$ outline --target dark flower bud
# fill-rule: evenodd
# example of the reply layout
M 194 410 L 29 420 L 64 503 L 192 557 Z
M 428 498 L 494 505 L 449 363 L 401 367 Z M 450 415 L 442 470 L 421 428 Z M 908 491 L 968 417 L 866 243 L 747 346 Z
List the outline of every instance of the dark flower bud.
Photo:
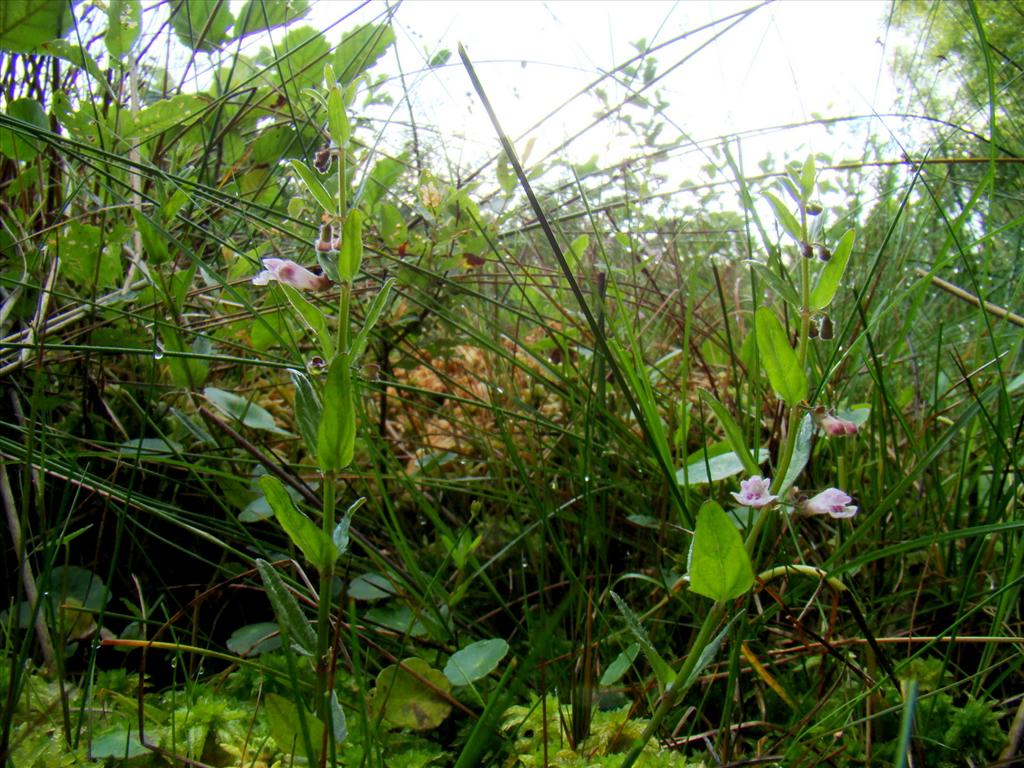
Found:
M 812 322 L 808 329 L 808 335 L 810 339 L 815 339 L 819 337 L 819 333 L 818 328 L 816 324 Z
M 808 203 L 805 208 L 806 214 L 812 216 L 817 216 L 821 214 L 823 209 L 821 205 L 817 203 Z
M 832 255 L 830 250 L 824 246 L 819 244 L 817 247 L 817 254 L 819 259 L 823 262 L 827 262 L 831 259 Z
M 813 249 L 810 243 L 802 242 L 801 245 L 801 252 L 804 258 L 810 259 L 813 258 Z
M 824 340 L 832 340 L 834 337 L 834 327 L 830 317 L 826 315 L 821 318 L 820 327 L 820 338 Z
M 329 146 L 325 146 L 314 155 L 314 166 L 318 172 L 322 174 L 327 173 L 331 166 L 332 160 L 332 154 Z
M 330 223 L 324 223 L 320 229 L 320 235 L 315 247 L 318 252 L 326 253 L 337 250 L 332 241 L 333 234 L 333 230 Z

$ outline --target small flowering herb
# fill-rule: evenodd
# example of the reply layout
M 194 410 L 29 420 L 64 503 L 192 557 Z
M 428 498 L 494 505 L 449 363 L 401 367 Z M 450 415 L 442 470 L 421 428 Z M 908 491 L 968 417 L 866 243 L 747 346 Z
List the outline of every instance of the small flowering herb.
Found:
M 290 286 L 299 290 L 312 291 L 326 289 L 332 282 L 327 276 L 316 274 L 293 261 L 285 259 L 265 258 L 263 262 L 264 269 L 251 280 L 254 285 L 266 285 L 271 281 L 276 281 Z
M 740 482 L 740 492 L 731 494 L 739 504 L 753 508 L 761 508 L 769 505 L 776 501 L 778 497 L 770 493 L 771 482 L 769 478 L 763 478 L 759 476 L 755 476 Z
M 804 512 L 808 514 L 827 514 L 836 519 L 851 518 L 858 512 L 858 507 L 850 504 L 852 500 L 850 496 L 843 491 L 835 488 L 828 488 L 805 502 L 803 506 Z

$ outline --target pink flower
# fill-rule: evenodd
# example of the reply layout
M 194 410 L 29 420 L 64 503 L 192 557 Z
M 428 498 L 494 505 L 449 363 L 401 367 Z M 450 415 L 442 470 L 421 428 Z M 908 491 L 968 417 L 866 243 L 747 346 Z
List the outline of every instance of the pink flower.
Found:
M 272 258 L 263 258 L 264 269 L 251 280 L 254 285 L 267 285 L 270 281 L 275 280 L 300 290 L 323 290 L 331 284 L 331 280 L 327 276 L 316 274 L 291 260 Z
M 835 437 L 853 435 L 857 434 L 858 430 L 858 425 L 851 421 L 839 418 L 830 412 L 826 411 L 824 407 L 814 408 L 814 417 L 817 424 L 828 436 Z
M 827 514 L 835 518 L 852 518 L 857 512 L 859 507 L 849 504 L 852 500 L 850 496 L 841 490 L 834 488 L 828 488 L 804 503 L 804 511 L 809 514 Z
M 770 493 L 770 479 L 755 476 L 740 482 L 740 493 L 731 493 L 737 502 L 747 507 L 758 508 L 767 506 L 774 502 L 778 497 Z

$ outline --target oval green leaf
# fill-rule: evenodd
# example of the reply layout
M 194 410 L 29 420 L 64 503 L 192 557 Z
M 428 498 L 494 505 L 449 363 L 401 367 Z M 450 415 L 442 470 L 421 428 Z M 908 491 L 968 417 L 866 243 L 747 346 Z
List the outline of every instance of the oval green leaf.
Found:
M 833 252 L 830 260 L 825 264 L 811 293 L 810 302 L 812 308 L 816 310 L 822 310 L 829 306 L 837 291 L 846 268 L 851 253 L 855 238 L 855 231 L 851 229 L 845 232 Z
M 706 501 L 698 512 L 697 523 L 691 546 L 689 562 L 690 590 L 717 601 L 731 600 L 743 594 L 753 585 L 754 575 L 750 559 L 738 530 L 719 504 L 713 501 Z
M 807 390 L 806 376 L 795 352 L 790 345 L 788 336 L 774 312 L 765 307 L 759 307 L 755 316 L 755 325 L 759 355 L 773 389 L 788 406 L 792 407 L 805 398 Z
M 505 640 L 497 638 L 472 643 L 451 656 L 444 669 L 444 674 L 454 687 L 468 685 L 486 676 L 496 669 L 498 665 L 508 652 L 509 646 Z

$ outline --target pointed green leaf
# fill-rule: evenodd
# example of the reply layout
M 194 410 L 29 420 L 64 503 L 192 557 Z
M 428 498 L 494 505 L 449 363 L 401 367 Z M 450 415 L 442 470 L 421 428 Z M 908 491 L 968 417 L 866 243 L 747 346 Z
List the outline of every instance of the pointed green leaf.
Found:
M 764 196 L 770 204 L 777 220 L 784 230 L 792 237 L 799 242 L 803 239 L 802 231 L 799 222 L 786 205 L 774 195 L 769 192 L 765 192 Z
M 352 344 L 351 353 L 352 359 L 356 361 L 360 360 L 367 344 L 369 335 L 385 308 L 392 288 L 395 282 L 395 278 L 388 278 L 383 285 L 366 312 L 363 324 Z
M 329 571 L 338 557 L 338 551 L 330 537 L 298 509 L 280 481 L 275 477 L 267 475 L 260 478 L 260 485 L 278 521 L 293 543 L 302 551 L 304 556 L 322 573 Z
M 633 634 L 652 669 L 662 688 L 670 684 L 674 678 L 675 674 L 669 664 L 665 661 L 654 647 L 639 620 L 622 598 L 612 591 L 611 595 L 626 622 L 627 626 Z
M 832 254 L 831 258 L 824 266 L 819 275 L 810 297 L 811 307 L 816 310 L 822 310 L 829 306 L 837 291 L 846 268 L 851 253 L 855 238 L 855 231 L 851 229 L 844 233 Z
M 805 203 L 811 199 L 815 188 L 816 174 L 815 162 L 813 154 L 809 154 L 802 168 L 800 178 L 801 194 L 802 202 Z
M 214 52 L 228 39 L 227 30 L 232 26 L 234 19 L 230 11 L 228 0 L 187 0 L 178 3 L 172 8 L 171 24 L 180 41 L 196 51 Z
M 792 457 L 784 479 L 778 491 L 778 495 L 782 496 L 793 484 L 806 465 L 810 457 L 813 428 L 813 416 L 807 412 L 801 420 L 795 443 Z
M 700 398 L 710 407 L 722 426 L 727 440 L 735 453 L 740 459 L 748 475 L 759 475 L 760 471 L 758 464 L 748 448 L 741 429 L 727 409 L 708 391 L 701 389 L 699 393 Z
M 277 623 L 281 630 L 287 637 L 292 649 L 297 649 L 309 656 L 315 655 L 317 641 L 315 633 L 302 611 L 298 603 L 274 568 L 266 561 L 257 558 L 256 566 L 277 619 Z
M 345 151 L 350 135 L 350 126 L 343 99 L 342 89 L 338 86 L 333 86 L 330 90 L 327 101 L 328 121 L 329 130 L 333 141 L 340 151 Z
M 349 212 L 343 226 L 342 239 L 338 262 L 338 272 L 341 279 L 347 282 L 351 282 L 360 270 L 363 254 L 362 231 L 364 215 L 360 210 L 356 209 Z
M 691 545 L 689 563 L 690 590 L 717 601 L 731 600 L 743 594 L 753 585 L 754 575 L 750 559 L 738 530 L 719 504 L 713 501 L 706 501 L 698 513 L 696 528 Z
M 353 386 L 349 359 L 348 355 L 339 354 L 331 364 L 323 394 L 323 407 L 317 435 L 317 457 L 321 468 L 324 473 L 337 471 L 348 466 L 353 459 L 356 429 Z
M 7 104 L 6 111 L 7 116 L 28 124 L 24 129 L 0 128 L 0 153 L 15 161 L 30 161 L 36 158 L 45 146 L 41 141 L 32 137 L 32 126 L 39 132 L 49 132 L 49 123 L 45 111 L 39 102 L 30 98 L 13 99 Z
M 308 377 L 303 373 L 294 370 L 290 372 L 296 391 L 294 405 L 299 431 L 308 449 L 315 455 L 317 446 L 317 433 L 322 413 L 322 406 L 319 398 Z
M 368 24 L 357 28 L 343 38 L 335 51 L 334 69 L 338 74 L 340 82 L 344 85 L 348 85 L 377 61 L 395 40 L 395 33 L 389 24 L 374 25 Z
M 805 398 L 807 390 L 806 374 L 800 364 L 796 353 L 790 345 L 788 336 L 774 312 L 766 307 L 759 307 L 755 315 L 755 326 L 759 356 L 773 389 L 784 402 L 791 407 L 795 405 Z
M 235 38 L 285 25 L 300 19 L 306 15 L 309 7 L 307 0 L 277 0 L 270 2 L 263 0 L 247 0 L 238 13 L 237 22 L 231 34 Z
M 321 181 L 307 165 L 298 159 L 291 159 L 291 165 L 317 203 L 321 206 L 324 212 L 333 215 L 337 215 L 337 202 Z

